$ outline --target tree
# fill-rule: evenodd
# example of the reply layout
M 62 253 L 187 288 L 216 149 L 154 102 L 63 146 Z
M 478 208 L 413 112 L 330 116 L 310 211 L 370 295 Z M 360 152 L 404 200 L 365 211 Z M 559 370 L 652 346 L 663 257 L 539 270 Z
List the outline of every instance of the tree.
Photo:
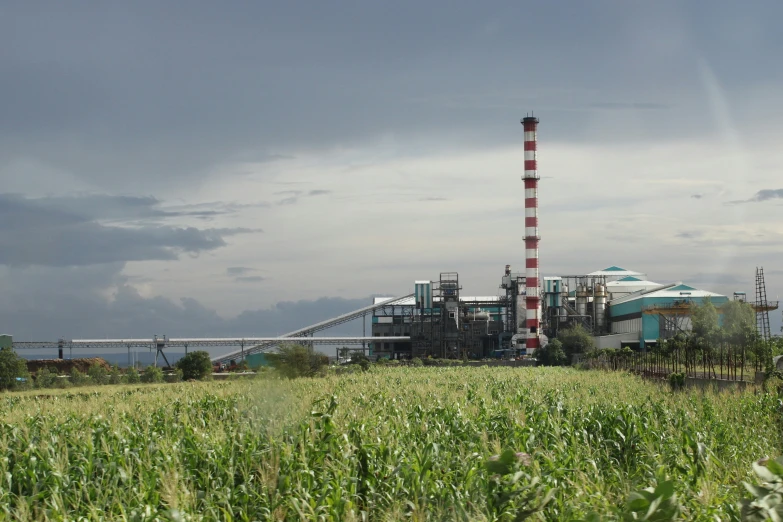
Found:
M 13 389 L 18 387 L 22 381 L 17 379 L 23 379 L 26 381 L 29 377 L 26 360 L 18 355 L 11 347 L 0 348 L 0 389 L 5 390 Z
M 316 375 L 321 368 L 328 364 L 328 357 L 322 354 L 317 354 L 310 348 L 300 345 L 284 345 L 279 348 L 278 353 L 271 353 L 267 355 L 271 365 L 283 375 L 291 379 L 299 377 L 308 377 Z
M 695 369 L 699 353 L 701 353 L 707 366 L 703 369 L 715 373 L 713 361 L 713 348 L 721 343 L 723 339 L 723 332 L 720 327 L 718 311 L 712 303 L 709 297 L 706 297 L 701 305 L 691 304 L 691 333 L 686 350 L 686 371 Z
M 176 363 L 175 367 L 182 370 L 182 379 L 187 380 L 194 379 L 199 380 L 203 379 L 212 374 L 213 366 L 208 352 L 204 351 L 195 351 L 187 354 Z
M 722 333 L 719 324 L 719 314 L 709 297 L 706 297 L 701 305 L 695 304 L 692 305 L 691 319 L 692 324 L 691 333 L 691 339 L 699 348 L 706 349 L 721 341 Z
M 769 364 L 767 350 L 759 349 L 758 342 L 760 338 L 757 330 L 755 309 L 748 303 L 740 301 L 729 301 L 722 306 L 723 319 L 721 327 L 724 341 L 729 345 L 729 360 L 735 363 L 739 362 L 742 366 L 743 376 L 745 367 L 746 353 L 749 352 L 755 356 L 757 370 Z
M 561 366 L 566 364 L 568 360 L 561 341 L 557 339 L 554 339 L 545 346 L 536 350 L 536 357 L 540 364 L 546 366 Z
M 569 360 L 573 354 L 586 353 L 594 348 L 593 340 L 589 332 L 580 325 L 575 325 L 568 328 L 559 330 L 556 339 L 562 343 L 562 348 Z
M 729 301 L 723 305 L 722 309 L 723 315 L 722 329 L 724 334 L 724 339 L 733 346 L 745 348 L 753 344 L 758 336 L 756 321 L 756 313 L 753 307 L 749 303 L 738 301 Z

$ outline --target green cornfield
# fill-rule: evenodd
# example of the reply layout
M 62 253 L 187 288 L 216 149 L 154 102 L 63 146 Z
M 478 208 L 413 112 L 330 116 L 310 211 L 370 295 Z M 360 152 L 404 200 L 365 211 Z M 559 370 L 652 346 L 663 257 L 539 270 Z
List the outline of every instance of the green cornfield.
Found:
M 0 396 L 0 520 L 523 520 L 624 520 L 629 494 L 671 482 L 683 520 L 739 520 L 738 501 L 748 495 L 740 483 L 752 480 L 752 462 L 781 454 L 781 415 L 778 397 L 755 390 L 729 392 L 673 391 L 627 374 L 554 368 L 374 368 L 370 371 L 322 378 L 290 380 L 270 378 L 243 381 L 107 387 L 13 393 Z

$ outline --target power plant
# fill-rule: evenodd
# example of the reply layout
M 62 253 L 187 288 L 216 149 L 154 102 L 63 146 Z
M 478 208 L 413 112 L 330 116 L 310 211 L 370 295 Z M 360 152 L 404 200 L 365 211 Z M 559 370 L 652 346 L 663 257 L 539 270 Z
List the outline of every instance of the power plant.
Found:
M 414 295 L 383 307 L 384 298 L 375 298 L 372 320 L 372 336 L 379 339 L 370 344 L 370 355 L 393 358 L 422 357 L 470 358 L 531 356 L 562 328 L 579 325 L 592 334 L 598 348 L 629 347 L 640 350 L 689 329 L 691 305 L 709 298 L 718 309 L 730 299 L 725 296 L 696 288 L 680 282 L 664 285 L 650 281 L 645 274 L 614 266 L 581 275 L 565 275 L 540 278 L 539 249 L 537 135 L 539 120 L 531 115 L 521 120 L 524 131 L 524 153 L 525 271 L 513 272 L 510 265 L 506 265 L 497 294 L 488 296 L 462 296 L 458 272 L 441 273 L 437 280 L 416 281 Z M 778 302 L 767 302 L 762 269 L 757 269 L 757 300 L 752 303 L 757 313 L 760 334 L 769 340 L 769 310 L 778 309 Z M 384 338 L 410 338 L 410 342 L 388 342 Z M 734 293 L 734 299 L 744 300 L 744 293 Z
M 67 348 L 127 348 L 129 357 L 132 349 L 149 346 L 167 362 L 165 348 L 225 347 L 234 351 L 212 358 L 217 363 L 225 363 L 270 350 L 286 342 L 298 342 L 313 346 L 323 344 L 360 346 L 372 356 L 396 359 L 420 357 L 456 358 L 523 357 L 532 356 L 563 328 L 579 325 L 592 334 L 598 348 L 630 347 L 639 350 L 690 329 L 691 305 L 709 298 L 718 309 L 730 300 L 727 296 L 699 289 L 682 282 L 663 284 L 650 281 L 646 274 L 614 266 L 583 274 L 540 277 L 538 195 L 538 119 L 531 114 L 521 119 L 524 135 L 524 233 L 525 267 L 517 272 L 508 263 L 499 275 L 497 291 L 492 295 L 464 295 L 458 272 L 441 272 L 437 279 L 415 280 L 412 294 L 394 297 L 379 297 L 365 307 L 276 337 L 176 338 L 155 335 L 150 339 L 94 339 L 39 342 L 13 342 L 14 348 L 57 348 L 60 359 Z M 771 337 L 768 311 L 778 309 L 778 303 L 767 301 L 763 270 L 757 267 L 755 307 L 759 332 L 767 340 Z M 371 319 L 371 335 L 358 337 L 315 337 L 316 333 L 360 318 L 365 331 L 368 315 Z M 744 292 L 735 292 L 733 299 L 746 301 Z M 4 336 L 7 345 L 11 336 Z

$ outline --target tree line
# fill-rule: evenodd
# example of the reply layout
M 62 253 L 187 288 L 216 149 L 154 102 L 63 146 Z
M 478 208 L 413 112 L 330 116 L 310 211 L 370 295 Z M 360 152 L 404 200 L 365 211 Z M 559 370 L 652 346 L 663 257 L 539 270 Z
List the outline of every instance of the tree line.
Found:
M 10 347 L 0 348 L 0 390 L 8 390 L 38 388 L 61 388 L 74 386 L 149 383 L 178 382 L 184 380 L 202 380 L 212 375 L 212 363 L 207 351 L 193 351 L 178 360 L 171 372 L 165 374 L 161 368 L 150 365 L 140 372 L 136 368 L 120 369 L 116 364 L 109 369 L 99 364 L 92 364 L 84 373 L 74 366 L 67 375 L 60 375 L 56 368 L 42 368 L 31 375 L 27 367 L 27 360 L 21 357 Z

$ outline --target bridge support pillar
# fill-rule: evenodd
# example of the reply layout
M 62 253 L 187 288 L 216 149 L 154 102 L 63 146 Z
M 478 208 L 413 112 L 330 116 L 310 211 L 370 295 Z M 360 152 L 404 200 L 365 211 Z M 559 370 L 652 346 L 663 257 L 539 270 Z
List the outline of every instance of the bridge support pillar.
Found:
M 160 339 L 156 334 L 153 339 L 153 343 L 156 349 L 156 353 L 154 365 L 157 367 L 158 357 L 162 356 L 167 366 L 171 366 L 166 356 L 164 351 L 166 344 L 167 339 L 165 335 Z

